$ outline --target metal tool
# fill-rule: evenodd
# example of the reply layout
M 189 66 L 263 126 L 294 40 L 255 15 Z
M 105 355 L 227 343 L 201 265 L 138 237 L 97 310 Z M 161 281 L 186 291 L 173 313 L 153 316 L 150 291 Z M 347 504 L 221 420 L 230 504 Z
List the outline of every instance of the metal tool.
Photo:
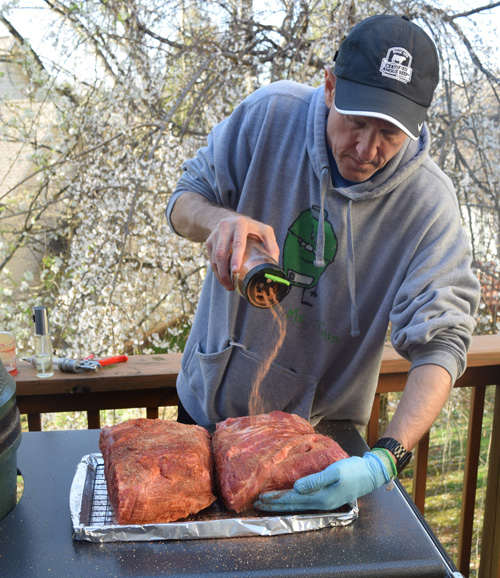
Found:
M 94 360 L 89 358 L 84 359 L 60 358 L 54 357 L 53 361 L 54 364 L 60 371 L 72 373 L 81 373 L 91 371 L 98 372 L 101 367 L 115 363 L 125 362 L 129 359 L 127 355 L 120 355 L 98 360 Z M 35 366 L 35 356 L 23 357 L 22 359 L 31 363 Z
M 100 365 L 98 361 L 86 359 L 87 360 L 80 360 L 69 358 L 55 358 L 54 361 L 60 371 L 74 373 L 79 373 L 91 371 L 97 372 L 100 368 Z

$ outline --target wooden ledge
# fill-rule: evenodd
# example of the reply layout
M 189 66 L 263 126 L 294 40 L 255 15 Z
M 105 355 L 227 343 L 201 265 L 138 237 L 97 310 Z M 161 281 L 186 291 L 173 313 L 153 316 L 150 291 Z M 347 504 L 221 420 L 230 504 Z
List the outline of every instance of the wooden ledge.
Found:
M 130 356 L 127 362 L 103 367 L 97 372 L 89 372 L 77 374 L 66 373 L 56 370 L 51 378 L 43 379 L 37 378 L 35 370 L 31 364 L 22 360 L 18 361 L 18 374 L 16 378 L 18 398 L 29 396 L 81 394 L 139 390 L 175 389 L 176 379 L 180 369 L 182 353 L 140 355 Z M 467 371 L 463 377 L 457 381 L 457 386 L 480 385 L 492 385 L 500 383 L 500 334 L 495 335 L 475 336 L 468 357 Z M 398 355 L 390 345 L 385 345 L 380 375 L 378 392 L 399 391 L 403 389 L 410 363 Z
M 38 378 L 34 367 L 26 361 L 18 361 L 18 375 L 15 377 L 17 397 L 32 395 L 70 394 L 131 390 L 138 388 L 156 389 L 161 388 L 175 388 L 176 379 L 179 371 L 182 354 L 178 353 L 165 354 L 143 355 L 130 356 L 127 362 L 120 363 L 102 367 L 98 372 L 88 372 L 76 374 L 62 372 L 56 369 L 53 376 L 49 378 Z

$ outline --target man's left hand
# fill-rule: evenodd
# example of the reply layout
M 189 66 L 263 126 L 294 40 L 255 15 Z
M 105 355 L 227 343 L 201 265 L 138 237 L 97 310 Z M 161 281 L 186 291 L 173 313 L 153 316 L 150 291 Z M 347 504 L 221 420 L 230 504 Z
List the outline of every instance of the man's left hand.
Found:
M 374 452 L 366 452 L 363 457 L 351 457 L 340 460 L 332 464 L 322 471 L 297 480 L 291 490 L 269 492 L 261 494 L 253 506 L 259 509 L 267 511 L 284 512 L 307 510 L 334 510 L 345 504 L 371 492 L 389 482 L 391 478 L 381 459 Z

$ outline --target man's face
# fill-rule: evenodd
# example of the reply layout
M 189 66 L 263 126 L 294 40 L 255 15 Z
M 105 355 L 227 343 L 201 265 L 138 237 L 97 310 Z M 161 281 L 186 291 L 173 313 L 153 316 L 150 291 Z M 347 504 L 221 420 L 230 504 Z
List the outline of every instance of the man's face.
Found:
M 330 111 L 326 131 L 326 137 L 341 175 L 345 179 L 356 182 L 362 182 L 368 179 L 376 172 L 384 167 L 400 150 L 406 140 L 407 136 L 403 131 L 393 124 L 385 120 L 371 117 L 340 114 L 334 106 L 335 77 L 330 69 L 327 69 L 325 87 L 325 100 Z

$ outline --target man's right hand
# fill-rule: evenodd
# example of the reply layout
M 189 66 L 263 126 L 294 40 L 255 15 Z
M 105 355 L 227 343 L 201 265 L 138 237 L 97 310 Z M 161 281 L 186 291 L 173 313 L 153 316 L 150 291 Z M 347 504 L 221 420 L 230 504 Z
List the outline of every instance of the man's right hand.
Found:
M 174 205 L 170 218 L 176 232 L 192 241 L 201 242 L 205 241 L 211 265 L 218 279 L 225 288 L 230 291 L 234 289 L 231 283 L 229 266 L 234 272 L 240 269 L 246 245 L 247 237 L 252 237 L 261 241 L 271 256 L 277 261 L 279 260 L 279 250 L 273 228 L 251 218 L 222 207 L 215 205 L 202 196 L 192 192 L 186 192 L 179 196 Z
M 212 268 L 221 284 L 229 291 L 234 290 L 230 277 L 231 272 L 237 272 L 241 266 L 248 236 L 262 242 L 266 249 L 275 260 L 279 261 L 279 250 L 272 227 L 238 213 L 231 212 L 222 217 L 207 239 L 206 246 Z

